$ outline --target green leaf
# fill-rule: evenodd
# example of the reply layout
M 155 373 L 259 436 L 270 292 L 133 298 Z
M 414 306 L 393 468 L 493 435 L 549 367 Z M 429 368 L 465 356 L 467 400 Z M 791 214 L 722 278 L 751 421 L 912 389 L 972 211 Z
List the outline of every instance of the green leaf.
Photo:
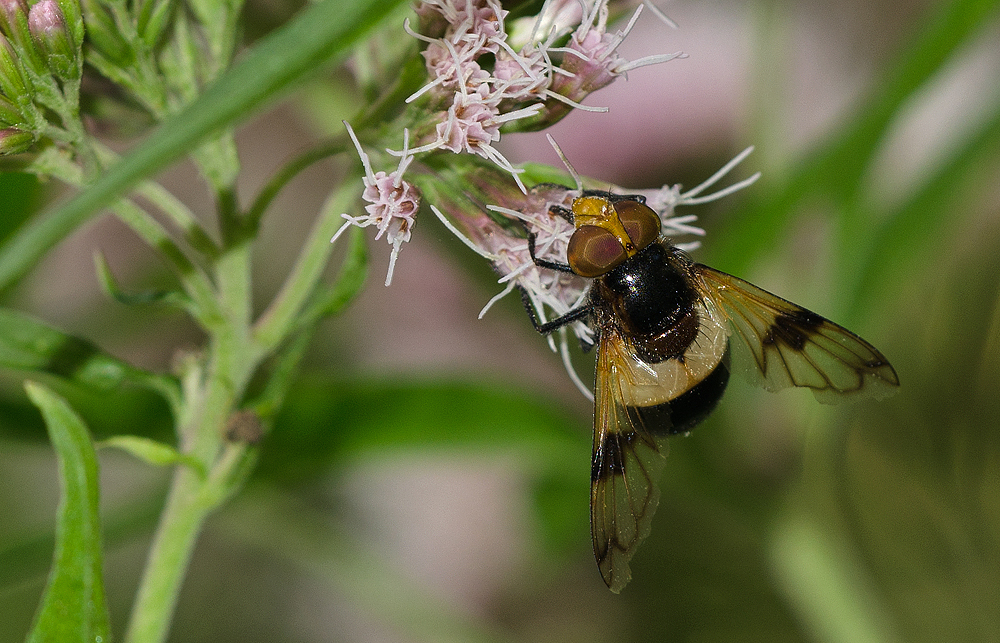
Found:
M 108 616 L 103 589 L 98 467 L 88 430 L 80 418 L 63 399 L 37 383 L 27 382 L 26 389 L 29 397 L 41 411 L 57 454 L 62 495 L 58 510 L 53 568 L 33 627 L 27 639 L 28 643 L 83 641 L 94 642 L 109 640 Z
M 590 449 L 589 426 L 585 420 L 577 427 L 570 417 L 551 406 L 509 388 L 471 382 L 335 382 L 310 380 L 293 385 L 262 453 L 258 470 L 266 475 L 291 481 L 302 479 L 346 458 L 376 451 L 429 448 L 532 451 L 538 458 L 554 457 L 556 463 L 577 462 L 582 476 L 587 476 Z
M 207 476 L 207 472 L 201 462 L 192 457 L 180 453 L 173 447 L 158 441 L 143 437 L 131 435 L 120 435 L 108 438 L 97 444 L 98 448 L 111 447 L 120 449 L 149 464 L 156 466 L 167 466 L 177 464 L 184 464 L 199 472 L 203 476 Z
M 962 47 L 976 37 L 990 24 L 1000 5 L 999 0 L 951 0 L 927 12 L 921 31 L 908 41 L 911 45 L 906 48 L 883 70 L 868 96 L 859 102 L 851 118 L 826 141 L 797 163 L 790 177 L 733 217 L 726 225 L 733 233 L 720 236 L 705 250 L 711 254 L 709 263 L 736 274 L 744 273 L 755 256 L 773 246 L 797 211 L 804 209 L 803 202 L 821 197 L 834 198 L 839 205 L 857 196 L 860 184 L 887 131 L 895 121 L 905 102 L 938 73 Z M 840 211 L 851 218 L 850 208 L 842 207 Z M 847 227 L 859 224 L 855 215 Z M 757 190 L 766 189 L 766 177 Z
M 528 476 L 532 488 L 538 522 L 547 550 L 555 555 L 579 545 L 587 531 L 591 443 L 589 413 L 593 406 L 580 396 L 578 416 L 512 386 L 462 381 L 412 382 L 335 382 L 312 379 L 298 382 L 291 388 L 261 451 L 256 474 L 286 486 L 306 484 L 331 468 L 361 459 L 402 452 L 428 451 L 506 457 Z
M 293 20 L 261 41 L 203 94 L 185 109 L 166 122 L 137 148 L 112 167 L 86 190 L 58 209 L 48 213 L 21 230 L 0 250 L 0 289 L 6 288 L 21 276 L 57 242 L 148 176 L 166 167 L 209 137 L 255 113 L 297 83 L 315 73 L 334 57 L 343 55 L 402 0 L 324 0 L 302 10 Z
M 304 324 L 312 324 L 325 317 L 338 315 L 359 294 L 366 281 L 368 273 L 368 264 L 367 245 L 363 233 L 357 228 L 352 228 L 349 232 L 349 247 L 335 282 L 330 286 L 316 293 L 303 315 Z
M 41 321 L 13 310 L 0 308 L 0 366 L 46 373 L 99 390 L 106 391 L 117 387 L 127 380 L 146 385 L 159 377 L 144 372 L 108 355 L 89 341 L 67 334 L 48 325 Z
M 39 180 L 34 176 L 26 173 L 12 172 L 5 172 L 0 175 L 0 239 L 5 238 L 34 211 L 39 193 Z
M 892 643 L 900 640 L 895 634 L 895 628 L 863 567 L 850 550 L 824 529 L 801 518 L 780 520 L 776 527 L 771 549 L 777 585 L 783 591 L 813 640 L 846 643 L 858 641 Z
M 563 169 L 554 167 L 550 165 L 535 163 L 525 163 L 520 166 L 525 171 L 521 178 L 525 185 L 532 186 L 544 183 L 553 183 L 570 187 L 574 187 L 574 179 Z
M 857 274 L 847 282 L 855 291 L 852 312 L 856 313 L 871 306 L 875 300 L 898 286 L 899 276 L 906 269 L 935 251 L 935 246 L 950 227 L 968 214 L 962 202 L 972 185 L 974 190 L 981 182 L 978 169 L 988 167 L 1000 149 L 1000 108 L 982 126 L 975 131 L 919 186 L 915 187 L 906 201 L 883 217 L 885 224 L 872 236 L 858 235 L 859 243 L 865 242 L 863 259 L 858 261 Z
M 134 305 L 165 304 L 183 310 L 190 310 L 192 305 L 190 297 L 180 291 L 163 290 L 145 291 L 137 293 L 128 293 L 122 290 L 114 276 L 103 254 L 96 251 L 94 258 L 96 271 L 101 287 L 107 295 L 116 301 L 124 305 Z
M 54 529 L 4 542 L 0 548 L 0 592 L 6 593 L 19 586 L 31 586 L 50 566 L 55 540 Z M 102 540 L 109 551 L 152 533 L 157 523 L 165 501 L 166 489 L 160 489 L 122 507 L 112 507 L 104 517 Z

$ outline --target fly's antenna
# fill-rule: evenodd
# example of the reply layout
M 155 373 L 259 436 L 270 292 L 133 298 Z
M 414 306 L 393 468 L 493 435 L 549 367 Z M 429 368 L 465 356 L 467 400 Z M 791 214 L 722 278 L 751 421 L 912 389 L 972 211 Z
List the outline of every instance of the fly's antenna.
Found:
M 546 137 L 549 142 L 575 182 L 577 192 L 582 194 L 583 190 L 583 186 L 581 178 L 559 146 L 550 134 L 546 133 Z

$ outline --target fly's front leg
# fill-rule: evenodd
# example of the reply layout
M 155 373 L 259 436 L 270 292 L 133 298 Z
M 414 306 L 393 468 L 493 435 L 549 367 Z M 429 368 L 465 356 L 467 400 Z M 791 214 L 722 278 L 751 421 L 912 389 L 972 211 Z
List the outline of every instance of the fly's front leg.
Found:
M 615 203 L 623 201 L 635 201 L 642 204 L 646 204 L 646 197 L 642 195 L 624 195 L 611 193 L 610 191 L 589 189 L 583 191 L 582 196 L 594 196 L 606 198 L 612 203 Z
M 528 248 L 530 257 L 535 265 L 544 268 L 567 273 L 573 274 L 571 267 L 567 264 L 541 259 L 536 256 L 536 242 L 537 234 L 529 230 L 528 235 Z
M 550 215 L 557 216 L 562 218 L 569 223 L 574 224 L 574 216 L 571 209 L 558 204 L 549 205 L 548 211 Z
M 548 334 L 560 328 L 588 317 L 592 311 L 592 306 L 588 303 L 583 304 L 548 322 L 540 323 L 527 291 L 523 287 L 517 286 L 521 292 L 523 305 L 535 330 L 542 334 Z M 536 266 L 564 273 L 575 274 L 569 264 L 551 261 L 537 257 L 536 252 L 537 234 L 525 225 L 527 235 L 529 255 Z M 573 222 L 573 214 L 571 210 L 560 205 L 553 205 L 548 209 L 551 215 L 560 217 L 571 223 Z
M 539 258 L 536 255 L 537 233 L 530 229 L 527 222 L 521 221 L 527 235 L 529 255 L 536 266 L 561 272 L 573 274 L 571 267 L 566 263 L 557 262 Z M 573 221 L 572 211 L 560 205 L 550 205 L 548 214 L 562 218 L 571 224 Z
M 527 292 L 523 287 L 518 286 L 522 296 L 522 302 L 535 330 L 541 334 L 546 335 L 562 327 L 585 318 L 591 313 L 591 306 L 588 304 L 583 304 L 552 320 L 544 323 L 540 323 Z

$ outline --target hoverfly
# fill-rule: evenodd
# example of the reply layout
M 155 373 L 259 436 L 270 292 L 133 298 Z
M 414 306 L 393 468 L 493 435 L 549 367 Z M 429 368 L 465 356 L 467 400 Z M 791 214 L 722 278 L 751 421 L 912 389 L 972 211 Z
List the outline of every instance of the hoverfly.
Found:
M 696 262 L 662 235 L 660 218 L 641 195 L 618 195 L 585 190 L 569 209 L 554 205 L 549 211 L 574 223 L 565 265 L 535 256 L 535 234 L 528 232 L 528 248 L 535 265 L 593 279 L 585 303 L 553 320 L 540 324 L 523 289 L 524 304 L 537 331 L 546 334 L 575 321 L 589 321 L 597 333 L 594 433 L 591 479 L 591 528 L 595 558 L 606 585 L 616 594 L 631 580 L 629 561 L 648 533 L 659 496 L 656 480 L 665 462 L 659 447 L 666 436 L 690 431 L 713 410 L 725 390 L 730 374 L 730 339 L 749 353 L 750 369 L 770 391 L 792 386 L 811 388 L 821 402 L 830 403 L 857 396 L 886 397 L 899 387 L 897 374 L 884 356 L 864 339 L 819 315 L 735 277 Z

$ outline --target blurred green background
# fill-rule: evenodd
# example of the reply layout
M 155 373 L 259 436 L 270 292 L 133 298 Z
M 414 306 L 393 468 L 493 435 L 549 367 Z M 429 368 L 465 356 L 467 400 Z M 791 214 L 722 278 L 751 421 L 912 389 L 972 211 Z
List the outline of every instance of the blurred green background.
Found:
M 695 186 L 747 145 L 757 146 L 731 181 L 762 171 L 759 183 L 719 202 L 689 210 L 709 232 L 695 259 L 732 272 L 851 328 L 880 348 L 900 374 L 902 390 L 890 400 L 822 407 L 804 390 L 771 395 L 735 379 L 715 415 L 670 450 L 652 534 L 632 562 L 634 580 L 619 597 L 605 590 L 592 558 L 587 520 L 591 410 L 511 297 L 477 321 L 478 310 L 500 289 L 489 269 L 425 215 L 400 257 L 392 287 L 381 287 L 389 249 L 372 243 L 370 284 L 357 302 L 316 338 L 302 379 L 261 449 L 259 468 L 244 492 L 207 523 L 180 602 L 171 641 L 823 641 L 999 641 L 1000 633 L 1000 171 L 1000 33 L 995 2 L 740 2 L 684 0 L 663 7 L 681 28 L 672 31 L 646 14 L 622 50 L 628 58 L 683 49 L 689 58 L 638 70 L 586 102 L 610 107 L 609 115 L 574 113 L 551 131 L 581 173 L 629 187 Z M 181 316 L 155 307 L 126 307 L 103 298 L 92 273 L 91 252 L 99 246 L 123 281 L 134 291 L 169 283 L 164 269 L 119 223 L 101 219 L 58 247 L 6 301 L 145 367 L 167 369 L 174 354 L 198 344 L 198 333 Z M 21 393 L 22 373 L 4 372 L 0 403 L 0 643 L 22 640 L 39 599 L 51 556 L 57 488 L 54 459 L 40 418 Z M 125 620 L 169 477 L 118 453 L 101 452 L 109 603 L 116 632 Z M 251 195 L 276 168 L 357 108 L 348 73 L 337 71 L 299 91 L 290 102 L 244 126 L 239 135 L 245 195 Z M 274 293 L 339 169 L 332 165 L 309 169 L 284 194 L 265 225 L 257 273 L 261 302 Z M 170 440 L 167 407 L 145 392 L 123 391 L 104 396 L 66 389 L 98 438 L 124 432 Z M 24 175 L 0 176 L 0 234 L 60 196 Z M 557 162 L 540 134 L 505 138 L 511 160 Z M 160 178 L 195 208 L 210 210 L 184 165 Z M 252 3 L 250 23 L 262 31 L 278 10 Z

